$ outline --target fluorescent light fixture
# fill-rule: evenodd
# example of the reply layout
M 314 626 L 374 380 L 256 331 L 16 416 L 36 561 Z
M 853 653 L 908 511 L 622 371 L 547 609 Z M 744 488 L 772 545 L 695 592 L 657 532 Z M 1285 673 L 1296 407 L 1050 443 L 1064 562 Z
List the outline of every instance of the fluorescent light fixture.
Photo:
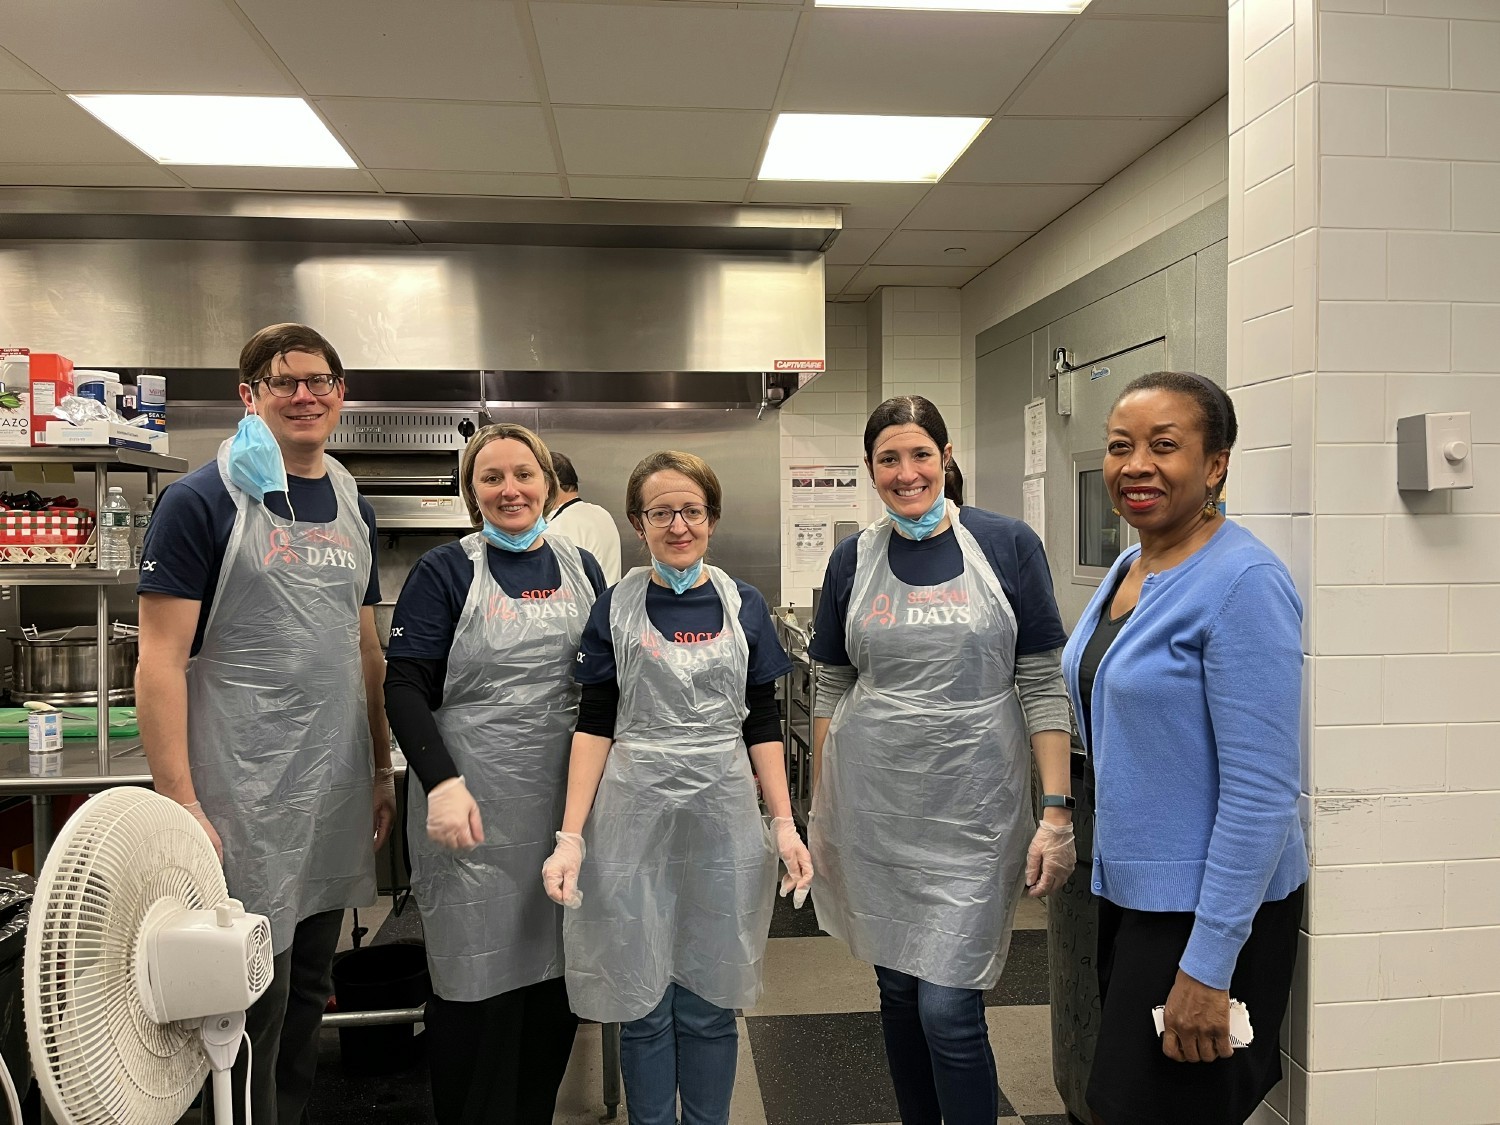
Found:
M 130 143 L 161 164 L 318 168 L 354 168 L 355 162 L 307 104 L 301 98 L 179 95 L 70 95 L 74 101 Z
M 990 120 L 984 117 L 928 117 L 781 113 L 778 117 L 758 175 L 759 180 L 902 182 L 934 182 L 941 178 Z
M 853 8 L 877 8 L 931 11 L 976 11 L 983 12 L 1073 14 L 1082 13 L 1091 0 L 815 0 L 815 6 Z

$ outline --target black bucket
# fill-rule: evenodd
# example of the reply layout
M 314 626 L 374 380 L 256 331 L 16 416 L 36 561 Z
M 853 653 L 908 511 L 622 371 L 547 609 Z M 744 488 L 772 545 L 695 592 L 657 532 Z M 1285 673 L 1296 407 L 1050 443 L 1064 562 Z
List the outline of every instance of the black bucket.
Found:
M 423 944 L 416 942 L 396 942 L 351 949 L 336 958 L 331 969 L 338 1012 L 359 1012 L 414 1008 L 424 1003 L 433 995 Z M 345 1071 L 368 1074 L 405 1070 L 422 1060 L 416 1045 L 415 1024 L 402 1023 L 364 1027 L 339 1028 L 341 1054 Z

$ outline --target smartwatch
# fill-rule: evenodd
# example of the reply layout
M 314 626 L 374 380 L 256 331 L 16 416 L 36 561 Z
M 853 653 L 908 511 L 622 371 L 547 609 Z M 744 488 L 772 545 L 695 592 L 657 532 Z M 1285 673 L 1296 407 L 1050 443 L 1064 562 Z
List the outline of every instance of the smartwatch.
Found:
M 1059 807 L 1071 810 L 1075 809 L 1076 805 L 1075 799 L 1071 795 L 1043 794 L 1040 805 L 1043 809 L 1051 807 Z

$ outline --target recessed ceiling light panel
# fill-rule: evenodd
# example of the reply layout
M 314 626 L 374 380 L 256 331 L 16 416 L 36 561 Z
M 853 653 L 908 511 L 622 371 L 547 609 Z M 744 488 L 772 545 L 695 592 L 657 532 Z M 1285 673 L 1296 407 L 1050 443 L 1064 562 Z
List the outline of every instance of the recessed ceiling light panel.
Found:
M 1091 0 L 815 0 L 815 5 L 823 7 L 868 8 L 939 11 L 972 11 L 1014 13 L 1076 14 L 1085 10 Z
M 309 106 L 299 98 L 179 95 L 70 95 L 74 101 L 119 135 L 161 164 L 318 168 L 356 168 L 356 163 Z
M 758 176 L 760 180 L 894 182 L 936 182 L 979 134 L 989 119 L 970 117 L 929 117 L 783 113 L 778 116 Z

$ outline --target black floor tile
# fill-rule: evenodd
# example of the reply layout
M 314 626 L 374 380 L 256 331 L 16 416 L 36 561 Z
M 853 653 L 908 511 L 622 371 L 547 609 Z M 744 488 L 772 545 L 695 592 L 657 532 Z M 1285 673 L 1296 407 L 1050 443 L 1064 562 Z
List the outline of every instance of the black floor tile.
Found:
M 408 897 L 399 915 L 392 913 L 388 915 L 373 938 L 372 944 L 385 944 L 396 941 L 421 941 L 424 937 L 419 910 L 415 901 Z
M 769 938 L 804 937 L 824 936 L 827 932 L 820 928 L 811 899 L 805 902 L 801 909 L 794 909 L 790 896 L 784 897 L 778 896 L 775 902 L 769 933 Z
M 1024 1118 L 1024 1125 L 1076 1125 L 1081 1125 L 1077 1119 L 1067 1114 L 1059 1114 L 1055 1115 L 1031 1115 Z
M 1050 1003 L 1049 988 L 1047 939 L 1047 930 L 1017 930 L 1013 932 L 1007 961 L 997 984 L 985 993 L 984 1000 L 986 1006 L 1016 1005 L 1044 1005 Z
M 900 1120 L 886 1064 L 878 1013 L 845 1013 L 816 1015 L 747 1017 L 746 1021 L 768 1125 L 849 1125 Z
M 325 1029 L 320 1036 L 319 1069 L 309 1105 L 309 1117 L 323 1125 L 376 1125 L 381 1122 L 405 1125 L 430 1125 L 434 1122 L 425 1061 L 417 1057 L 419 1046 L 414 1038 L 409 1056 L 400 1060 L 403 1070 L 383 1069 L 374 1074 L 347 1072 L 343 1064 L 338 1031 Z

